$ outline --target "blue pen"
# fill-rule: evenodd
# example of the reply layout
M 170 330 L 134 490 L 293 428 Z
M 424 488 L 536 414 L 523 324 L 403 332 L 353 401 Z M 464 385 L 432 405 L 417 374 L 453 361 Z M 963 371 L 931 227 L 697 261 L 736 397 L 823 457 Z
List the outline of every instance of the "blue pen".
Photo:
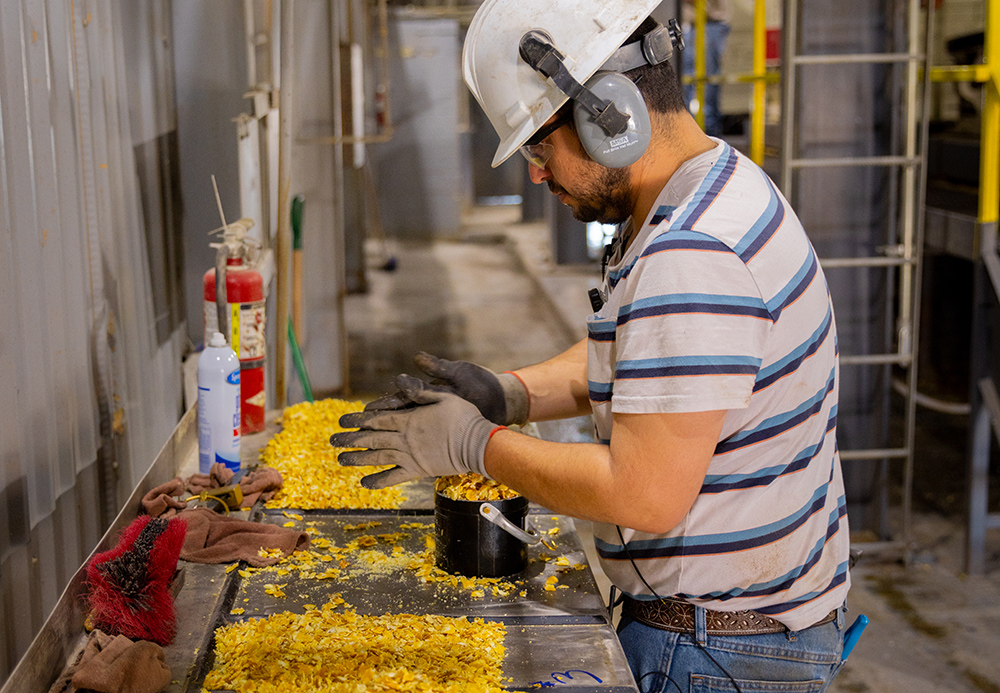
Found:
M 843 649 L 842 654 L 842 661 L 847 659 L 869 622 L 869 619 L 864 614 L 860 614 L 855 620 L 849 628 L 845 632 Z

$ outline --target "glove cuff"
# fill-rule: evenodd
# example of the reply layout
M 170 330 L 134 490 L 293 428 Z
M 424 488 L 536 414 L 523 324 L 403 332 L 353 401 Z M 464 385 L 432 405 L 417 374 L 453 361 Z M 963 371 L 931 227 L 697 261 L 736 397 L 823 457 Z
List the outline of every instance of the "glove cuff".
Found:
M 505 424 L 510 425 L 522 425 L 528 422 L 529 412 L 529 396 L 527 387 L 518 375 L 512 372 L 508 371 L 497 376 L 505 397 L 506 417 Z
M 480 474 L 485 477 L 490 478 L 485 469 L 485 450 L 492 434 L 499 426 L 482 417 L 477 417 L 471 424 L 464 437 L 463 446 L 463 460 L 470 471 Z

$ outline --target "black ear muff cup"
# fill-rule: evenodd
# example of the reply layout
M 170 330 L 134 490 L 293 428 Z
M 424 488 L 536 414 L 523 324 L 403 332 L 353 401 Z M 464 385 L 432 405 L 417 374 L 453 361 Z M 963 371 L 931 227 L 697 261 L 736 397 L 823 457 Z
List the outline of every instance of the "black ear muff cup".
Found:
M 643 98 L 636 85 L 622 74 L 615 72 L 598 72 L 587 81 L 585 86 L 598 98 L 613 103 L 617 109 L 629 117 L 627 130 L 619 135 L 609 136 L 594 121 L 590 113 L 578 103 L 574 103 L 574 121 L 579 138 L 586 152 L 594 161 L 608 168 L 622 168 L 635 163 L 647 149 L 651 136 L 650 118 Z

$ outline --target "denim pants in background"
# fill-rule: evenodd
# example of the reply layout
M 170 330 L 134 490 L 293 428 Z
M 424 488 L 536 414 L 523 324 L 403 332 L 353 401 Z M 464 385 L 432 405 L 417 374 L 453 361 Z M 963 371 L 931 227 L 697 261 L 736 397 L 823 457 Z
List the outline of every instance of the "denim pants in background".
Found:
M 706 631 L 704 609 L 696 606 L 696 634 L 675 633 L 647 626 L 624 613 L 618 627 L 618 634 L 640 693 L 736 693 L 731 676 L 743 693 L 822 693 L 840 669 L 845 617 L 843 608 L 838 609 L 837 618 L 829 623 L 796 632 L 735 636 L 716 636 Z
M 705 30 L 706 49 L 705 54 L 706 76 L 719 75 L 722 60 L 731 26 L 727 22 L 711 21 L 706 23 Z M 703 106 L 705 117 L 705 133 L 714 136 L 720 136 L 722 132 L 722 116 L 719 109 L 719 84 L 705 84 L 705 102 Z M 686 47 L 682 54 L 683 58 L 683 72 L 685 76 L 693 76 L 695 61 L 695 35 L 694 26 L 685 27 L 684 38 Z M 694 84 L 685 86 L 685 98 L 690 108 L 696 94 Z

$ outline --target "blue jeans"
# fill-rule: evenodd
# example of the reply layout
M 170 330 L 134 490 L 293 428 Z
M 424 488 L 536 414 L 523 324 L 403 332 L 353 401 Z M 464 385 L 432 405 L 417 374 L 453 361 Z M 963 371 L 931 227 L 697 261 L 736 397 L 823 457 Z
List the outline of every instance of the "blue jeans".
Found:
M 725 51 L 730 28 L 730 24 L 723 22 L 706 22 L 705 31 L 705 54 L 706 76 L 718 75 L 721 68 L 722 57 Z M 705 132 L 716 137 L 722 135 L 722 116 L 719 109 L 719 84 L 705 84 L 705 102 L 702 106 L 705 116 Z M 683 32 L 686 47 L 682 54 L 683 58 L 683 71 L 685 75 L 694 75 L 695 49 L 695 28 L 692 26 Z M 686 85 L 685 90 L 685 98 L 689 106 L 695 97 L 695 85 Z
M 617 633 L 641 693 L 729 693 L 737 690 L 730 678 L 734 679 L 743 693 L 819 693 L 825 690 L 840 668 L 844 626 L 844 609 L 839 609 L 835 621 L 796 632 L 737 636 L 714 636 L 704 630 L 704 609 L 696 606 L 696 631 L 694 635 L 664 631 L 640 623 L 627 614 L 622 614 Z

